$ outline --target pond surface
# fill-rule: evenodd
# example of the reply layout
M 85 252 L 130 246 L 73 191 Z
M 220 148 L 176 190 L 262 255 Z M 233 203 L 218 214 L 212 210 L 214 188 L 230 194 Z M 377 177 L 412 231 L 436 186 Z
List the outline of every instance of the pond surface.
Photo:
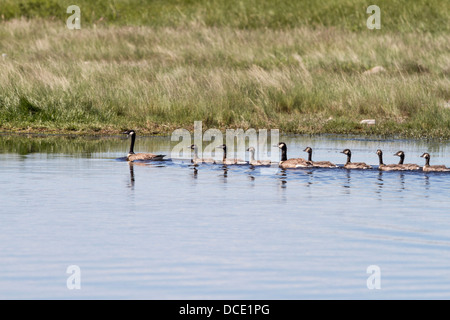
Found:
M 127 153 L 130 141 L 119 137 L 23 136 L 0 134 L 0 299 L 450 299 L 450 174 L 414 172 L 381 172 L 377 170 L 313 169 L 281 170 L 277 166 L 265 167 L 202 165 L 195 168 L 186 160 L 130 164 L 120 159 Z M 364 161 L 377 166 L 378 160 L 375 152 L 379 147 L 385 152 L 385 163 L 398 162 L 393 154 L 402 149 L 406 154 L 406 162 L 423 165 L 422 152 L 430 152 L 433 164 L 450 165 L 450 146 L 449 142 L 403 140 L 334 136 L 290 136 L 281 138 L 288 146 L 288 157 L 307 156 L 302 150 L 307 146 L 314 148 L 314 160 L 328 160 L 342 165 L 346 159 L 340 152 L 345 148 L 352 149 L 354 161 Z M 138 137 L 135 150 L 169 155 L 174 144 L 169 137 Z M 68 266 L 77 266 L 80 273 L 68 273 Z M 70 284 L 80 284 L 80 289 L 69 289 Z

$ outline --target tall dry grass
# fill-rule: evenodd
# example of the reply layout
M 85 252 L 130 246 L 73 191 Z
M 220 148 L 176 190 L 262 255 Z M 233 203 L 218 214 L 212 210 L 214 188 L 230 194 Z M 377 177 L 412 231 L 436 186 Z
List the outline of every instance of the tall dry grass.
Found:
M 147 132 L 169 132 L 177 127 L 191 127 L 196 120 L 202 120 L 205 127 L 277 128 L 283 131 L 299 133 L 351 133 L 398 134 L 409 136 L 450 136 L 450 109 L 446 108 L 444 102 L 450 100 L 450 36 L 446 33 L 379 33 L 368 30 L 357 32 L 330 27 L 258 28 L 245 29 L 226 26 L 211 26 L 195 21 L 183 26 L 167 27 L 109 25 L 85 27 L 80 30 L 68 30 L 62 22 L 45 19 L 13 19 L 0 24 L 0 50 L 7 55 L 0 59 L 0 120 L 2 129 L 58 130 L 88 132 L 94 130 L 113 131 L 131 127 Z M 387 70 L 379 74 L 365 75 L 365 71 L 380 64 Z M 368 127 L 358 122 L 367 118 L 377 119 L 377 125 Z

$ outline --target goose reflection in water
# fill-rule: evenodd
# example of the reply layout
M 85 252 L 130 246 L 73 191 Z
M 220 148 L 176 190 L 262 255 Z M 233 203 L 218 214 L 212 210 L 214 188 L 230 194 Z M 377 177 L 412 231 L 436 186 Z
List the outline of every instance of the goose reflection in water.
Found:
M 342 185 L 344 189 L 344 193 L 346 194 L 350 194 L 351 192 L 351 172 L 350 170 L 346 170 L 345 174 L 346 176 L 346 182 Z
M 425 187 L 425 188 L 428 192 L 430 190 L 430 179 L 429 181 L 430 177 L 428 175 L 424 175 Z M 429 197 L 428 193 L 425 196 L 425 198 L 428 198 Z
M 136 162 L 128 162 L 129 168 L 130 177 L 130 181 L 128 185 L 129 188 L 134 189 L 135 183 L 135 176 L 134 167 L 136 166 L 140 166 L 145 167 L 152 166 L 148 163 L 144 162 L 138 162 L 134 161 Z M 164 165 L 153 165 L 156 167 L 164 167 Z
M 280 172 L 278 174 L 280 183 L 280 187 L 281 189 L 285 189 L 287 186 L 287 173 L 285 169 L 280 169 Z
M 228 174 L 228 170 L 229 170 L 227 166 L 228 165 L 222 165 L 221 169 L 223 170 L 223 175 L 220 175 L 224 178 L 221 180 L 225 183 L 227 182 Z
M 196 179 L 198 178 L 198 170 L 195 166 L 193 169 L 193 178 Z
M 381 171 L 378 172 L 377 183 L 376 181 L 377 188 L 376 192 L 379 196 L 378 195 L 378 200 L 382 200 L 382 197 L 381 197 L 384 184 L 383 177 L 383 172 Z
M 129 162 L 129 167 L 130 179 L 130 183 L 128 185 L 129 188 L 134 189 L 135 181 L 134 168 L 134 164 L 133 162 Z
M 406 190 L 405 185 L 405 174 L 403 173 L 399 173 L 400 188 L 400 192 Z
M 255 168 L 254 166 L 250 166 L 247 172 L 248 172 L 248 177 L 250 181 L 255 181 Z M 253 184 L 252 185 L 253 187 Z

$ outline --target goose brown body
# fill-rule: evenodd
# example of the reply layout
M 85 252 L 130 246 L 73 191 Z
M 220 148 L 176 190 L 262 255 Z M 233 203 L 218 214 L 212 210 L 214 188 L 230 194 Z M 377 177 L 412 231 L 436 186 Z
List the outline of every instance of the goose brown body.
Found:
M 127 161 L 131 161 L 130 162 L 141 160 L 139 161 L 158 160 L 164 160 L 162 159 L 166 156 L 164 155 L 159 155 L 148 153 L 139 153 L 137 154 L 128 154 L 127 157 Z
M 372 166 L 369 165 L 363 162 L 351 162 L 351 150 L 347 149 L 346 149 L 341 152 L 342 153 L 346 155 L 347 155 L 347 161 L 345 165 L 344 166 L 345 169 L 372 169 Z
M 308 147 L 304 150 L 304 151 L 308 153 L 308 160 L 312 165 L 313 167 L 322 168 L 334 168 L 338 166 L 329 161 L 313 161 L 312 158 L 312 148 Z
M 158 155 L 151 153 L 134 153 L 134 147 L 136 136 L 136 134 L 134 130 L 129 130 L 122 133 L 126 134 L 131 137 L 131 140 L 130 149 L 127 155 L 127 161 L 131 162 L 136 161 L 143 161 L 158 160 L 162 160 L 166 156 L 164 155 Z

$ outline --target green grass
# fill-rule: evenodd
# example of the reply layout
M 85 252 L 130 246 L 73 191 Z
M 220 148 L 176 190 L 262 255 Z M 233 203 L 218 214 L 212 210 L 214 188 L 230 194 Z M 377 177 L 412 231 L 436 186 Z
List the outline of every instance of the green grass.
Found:
M 382 30 L 367 30 L 366 25 L 368 1 L 278 1 L 260 0 L 224 1 L 78 1 L 82 16 L 82 30 L 69 30 L 64 26 L 68 15 L 64 10 L 72 1 L 40 0 L 1 0 L 0 51 L 8 55 L 0 60 L 0 129 L 13 131 L 112 132 L 132 127 L 147 133 L 168 133 L 179 127 L 192 128 L 194 121 L 202 120 L 204 128 L 277 128 L 284 132 L 299 133 L 351 133 L 397 135 L 412 137 L 450 137 L 450 108 L 444 107 L 450 99 L 450 47 L 448 1 L 380 1 Z M 365 76 L 364 71 L 378 65 L 384 66 L 386 72 Z M 362 119 L 376 119 L 377 125 L 371 126 L 359 124 Z
M 75 1 L 71 0 L 0 0 L 1 12 L 5 20 L 22 17 L 31 18 L 39 17 L 65 21 L 68 16 L 65 9 L 70 5 L 77 4 L 81 9 L 83 22 L 86 27 L 95 24 L 134 25 L 156 27 L 173 27 L 188 26 L 199 23 L 207 27 L 228 27 L 244 29 L 271 28 L 296 28 L 300 26 L 317 27 L 338 27 L 353 31 L 366 31 L 367 9 L 374 1 L 358 0 L 324 0 L 320 1 L 312 0 L 283 0 L 279 1 L 265 0 L 107 0 L 100 1 L 80 0 Z M 380 7 L 382 14 L 382 30 L 388 30 L 392 32 L 407 31 L 449 32 L 448 13 L 450 6 L 447 1 L 439 0 L 420 0 L 416 1 L 398 0 L 379 0 L 375 3 Z

